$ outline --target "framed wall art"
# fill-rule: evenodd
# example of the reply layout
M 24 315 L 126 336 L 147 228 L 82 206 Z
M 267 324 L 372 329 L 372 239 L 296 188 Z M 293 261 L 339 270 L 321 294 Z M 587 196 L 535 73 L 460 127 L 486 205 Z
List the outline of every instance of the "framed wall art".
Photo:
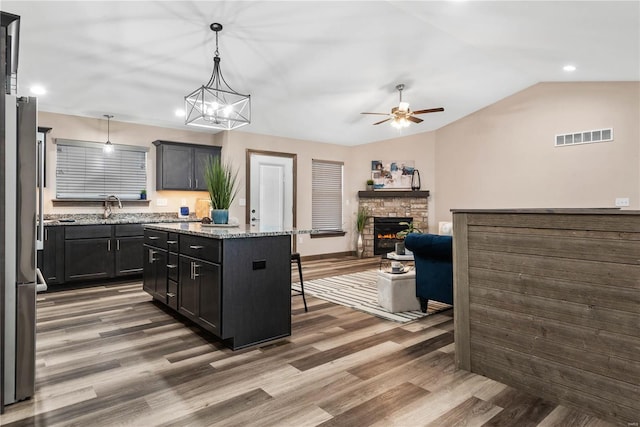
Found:
M 371 178 L 374 182 L 374 190 L 411 190 L 412 175 L 415 167 L 413 160 L 371 160 Z

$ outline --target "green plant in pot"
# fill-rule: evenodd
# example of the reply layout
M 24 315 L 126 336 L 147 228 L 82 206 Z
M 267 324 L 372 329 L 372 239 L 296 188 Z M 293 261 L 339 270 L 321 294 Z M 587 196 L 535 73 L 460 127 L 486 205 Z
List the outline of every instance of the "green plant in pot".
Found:
M 222 161 L 219 157 L 212 157 L 206 165 L 205 170 L 205 179 L 211 203 L 211 215 L 212 219 L 215 224 L 228 224 L 228 210 L 236 196 L 238 191 L 237 180 L 238 171 L 233 169 L 231 165 Z
M 398 239 L 404 239 L 408 234 L 413 233 L 422 233 L 422 231 L 414 226 L 413 221 L 409 222 L 403 221 L 398 224 L 406 227 L 405 229 L 400 231 L 395 234 Z M 395 252 L 400 255 L 408 255 L 413 253 L 404 247 L 404 241 L 396 243 Z
M 366 187 L 367 191 L 373 191 L 374 189 L 374 180 L 372 179 L 370 179 L 366 181 Z

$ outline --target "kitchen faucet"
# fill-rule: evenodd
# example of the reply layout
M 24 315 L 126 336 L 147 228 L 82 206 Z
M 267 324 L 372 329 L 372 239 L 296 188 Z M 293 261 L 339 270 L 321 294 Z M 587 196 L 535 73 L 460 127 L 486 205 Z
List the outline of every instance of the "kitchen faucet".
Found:
M 103 216 L 105 219 L 109 218 L 112 212 L 111 207 L 112 202 L 117 201 L 118 203 L 119 208 L 122 209 L 122 204 L 120 200 L 117 196 L 113 195 L 108 195 L 104 202 L 104 211 Z

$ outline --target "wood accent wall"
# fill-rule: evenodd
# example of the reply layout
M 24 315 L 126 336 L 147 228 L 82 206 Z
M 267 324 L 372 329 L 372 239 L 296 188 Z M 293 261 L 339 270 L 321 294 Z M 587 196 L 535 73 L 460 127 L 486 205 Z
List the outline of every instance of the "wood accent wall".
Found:
M 565 405 L 576 407 L 616 424 L 635 425 L 640 422 L 640 211 L 598 210 L 483 210 L 453 211 L 456 366 Z

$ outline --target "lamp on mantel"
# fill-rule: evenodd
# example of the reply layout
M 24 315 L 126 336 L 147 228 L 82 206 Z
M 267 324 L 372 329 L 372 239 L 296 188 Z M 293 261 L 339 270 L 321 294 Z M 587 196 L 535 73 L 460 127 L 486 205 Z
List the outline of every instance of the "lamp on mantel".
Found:
M 102 115 L 107 118 L 108 124 L 108 133 L 107 140 L 103 147 L 103 152 L 105 153 L 109 153 L 113 152 L 114 147 L 110 140 L 110 119 L 114 117 L 113 115 L 104 114 L 106 115 Z
M 232 130 L 251 123 L 251 110 L 250 95 L 239 94 L 229 86 L 222 75 L 220 64 L 221 60 L 218 48 L 218 34 L 224 27 L 218 23 L 212 23 L 209 28 L 216 33 L 216 49 L 214 55 L 214 68 L 209 82 L 185 96 L 185 125 L 197 126 L 223 130 Z

